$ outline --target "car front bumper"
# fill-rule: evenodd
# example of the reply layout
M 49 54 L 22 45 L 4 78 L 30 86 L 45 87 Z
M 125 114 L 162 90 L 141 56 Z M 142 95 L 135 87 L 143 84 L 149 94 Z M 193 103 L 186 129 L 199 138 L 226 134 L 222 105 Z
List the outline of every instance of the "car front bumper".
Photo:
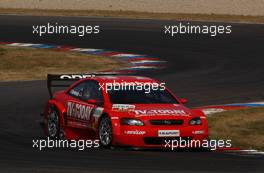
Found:
M 113 145 L 120 146 L 140 147 L 146 148 L 154 147 L 163 148 L 170 147 L 169 143 L 173 145 L 178 144 L 186 142 L 193 140 L 194 141 L 202 141 L 208 139 L 208 129 L 207 125 L 186 126 L 182 127 L 168 126 L 159 126 L 155 127 L 151 126 L 121 126 L 123 125 L 113 128 Z M 178 132 L 174 134 L 161 134 L 161 131 L 170 132 Z M 194 148 L 194 146 L 187 146 L 184 148 Z M 196 146 L 195 146 L 195 148 L 201 148 Z M 185 146 L 183 145 L 178 147 Z

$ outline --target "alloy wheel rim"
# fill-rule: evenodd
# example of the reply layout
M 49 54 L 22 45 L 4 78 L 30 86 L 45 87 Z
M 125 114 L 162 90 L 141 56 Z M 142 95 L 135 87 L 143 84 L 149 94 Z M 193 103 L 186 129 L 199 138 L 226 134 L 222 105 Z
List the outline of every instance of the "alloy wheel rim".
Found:
M 106 146 L 109 145 L 112 139 L 111 140 L 112 136 L 111 127 L 110 123 L 106 120 L 102 120 L 101 127 L 100 125 L 100 130 L 99 134 L 100 140 L 102 144 L 102 145 Z
M 58 117 L 56 113 L 53 111 L 49 114 L 48 119 L 48 132 L 50 137 L 55 137 L 57 133 L 58 129 L 57 128 L 58 121 Z

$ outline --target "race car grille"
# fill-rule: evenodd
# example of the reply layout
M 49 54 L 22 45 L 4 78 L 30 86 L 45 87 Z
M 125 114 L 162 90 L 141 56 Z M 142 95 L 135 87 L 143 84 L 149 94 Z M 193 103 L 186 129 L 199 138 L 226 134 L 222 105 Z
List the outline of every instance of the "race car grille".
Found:
M 182 120 L 150 120 L 150 124 L 153 125 L 182 125 L 184 121 Z
M 179 142 L 179 137 L 145 137 L 144 139 L 144 143 L 147 145 L 164 145 L 167 143 L 164 141 L 168 140 L 166 141 L 171 140 L 178 140 Z M 187 141 L 192 140 L 192 138 L 190 137 L 181 137 L 181 139 Z

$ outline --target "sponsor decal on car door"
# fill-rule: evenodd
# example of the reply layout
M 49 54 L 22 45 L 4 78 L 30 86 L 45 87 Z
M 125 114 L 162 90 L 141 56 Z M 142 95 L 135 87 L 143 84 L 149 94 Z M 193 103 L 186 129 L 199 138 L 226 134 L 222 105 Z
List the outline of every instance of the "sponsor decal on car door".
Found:
M 90 127 L 91 117 L 92 114 L 96 106 L 92 104 L 76 102 L 76 101 L 71 100 L 66 102 L 67 113 L 66 114 L 67 120 L 68 122 L 66 123 L 70 126 L 76 127 L 79 128 L 86 128 Z

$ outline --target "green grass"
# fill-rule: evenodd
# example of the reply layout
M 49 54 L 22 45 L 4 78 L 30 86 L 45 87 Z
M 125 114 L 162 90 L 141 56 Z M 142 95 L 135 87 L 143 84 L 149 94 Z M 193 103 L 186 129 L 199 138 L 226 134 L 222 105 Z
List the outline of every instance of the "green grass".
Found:
M 0 81 L 28 80 L 33 80 L 46 79 L 47 73 L 84 73 L 93 71 L 98 71 L 115 69 L 126 66 L 127 64 L 120 60 L 113 58 L 103 57 L 92 55 L 88 55 L 79 53 L 69 52 L 56 51 L 51 49 L 42 49 L 32 48 L 16 47 L 6 46 L 0 45 Z
M 260 108 L 250 108 L 238 110 L 228 111 L 214 114 L 207 118 L 209 125 L 209 134 L 210 138 L 215 139 L 231 139 L 233 147 L 239 147 L 243 149 L 253 149 L 264 150 L 264 108 L 258 107 Z
M 208 14 L 193 14 L 171 13 L 155 13 L 145 12 L 125 11 L 121 10 L 117 11 L 105 10 L 63 10 L 59 9 L 55 10 L 41 9 L 16 9 L 0 8 L 0 14 L 21 14 L 25 15 L 48 16 L 85 16 L 108 17 L 126 18 L 147 19 L 152 19 L 173 20 L 196 21 L 205 21 L 232 22 L 236 22 L 259 23 L 264 23 L 264 16 L 254 16 L 234 15 L 230 15 Z

